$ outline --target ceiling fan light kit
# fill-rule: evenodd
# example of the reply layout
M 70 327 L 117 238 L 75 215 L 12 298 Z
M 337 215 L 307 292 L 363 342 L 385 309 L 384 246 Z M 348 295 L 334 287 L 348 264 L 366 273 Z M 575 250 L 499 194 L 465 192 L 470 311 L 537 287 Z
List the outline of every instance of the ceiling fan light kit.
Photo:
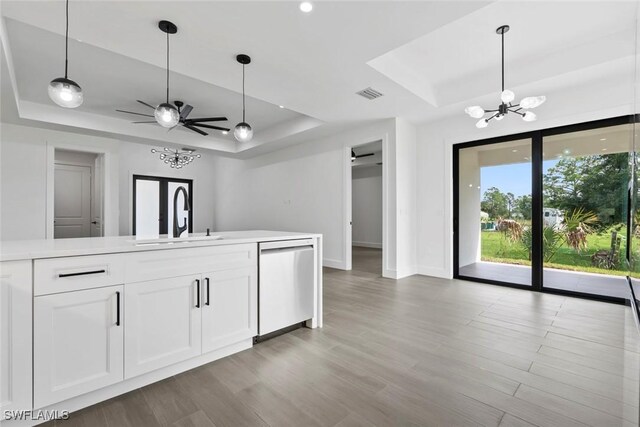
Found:
M 69 17 L 69 0 L 66 0 L 65 19 L 66 17 L 65 34 L 65 72 L 64 77 L 54 79 L 49 83 L 48 92 L 50 99 L 58 105 L 65 108 L 75 108 L 79 106 L 83 103 L 83 93 L 79 84 L 68 78 L 68 39 Z
M 239 54 L 236 58 L 237 62 L 242 65 L 242 98 L 243 102 L 242 111 L 242 122 L 237 124 L 234 130 L 234 135 L 237 141 L 242 142 L 247 142 L 251 140 L 253 136 L 253 130 L 250 125 L 246 122 L 245 113 L 245 66 L 251 63 L 251 57 L 245 54 Z
M 537 115 L 529 110 L 537 107 L 546 101 L 546 96 L 536 96 L 523 98 L 519 104 L 513 104 L 515 97 L 514 92 L 504 88 L 504 34 L 508 32 L 510 28 L 507 24 L 496 28 L 496 33 L 501 36 L 502 54 L 502 80 L 501 103 L 497 109 L 485 109 L 478 105 L 466 107 L 464 112 L 474 119 L 481 119 L 476 122 L 476 128 L 486 128 L 490 120 L 494 119 L 498 121 L 502 120 L 508 113 L 514 113 L 520 116 L 525 122 L 531 122 L 537 120 Z M 488 117 L 484 116 L 489 113 Z

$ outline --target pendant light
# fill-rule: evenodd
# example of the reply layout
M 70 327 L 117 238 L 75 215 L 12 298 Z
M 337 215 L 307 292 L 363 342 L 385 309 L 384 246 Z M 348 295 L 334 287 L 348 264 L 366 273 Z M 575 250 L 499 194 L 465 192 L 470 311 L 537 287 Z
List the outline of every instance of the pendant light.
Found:
M 51 100 L 61 107 L 70 108 L 75 108 L 79 106 L 83 103 L 83 95 L 81 87 L 75 82 L 68 78 L 68 39 L 69 17 L 69 0 L 66 0 L 66 6 L 65 15 L 66 19 L 65 36 L 65 72 L 64 77 L 57 78 L 51 81 L 48 87 L 48 93 Z
M 154 111 L 154 116 L 158 124 L 166 128 L 173 128 L 179 123 L 180 115 L 178 109 L 169 102 L 169 35 L 177 33 L 177 26 L 169 21 L 164 20 L 159 22 L 158 26 L 160 30 L 166 33 L 166 60 L 167 64 L 166 69 L 166 102 L 159 104 Z
M 243 69 L 242 76 L 242 91 L 243 101 L 242 118 L 242 122 L 237 124 L 234 130 L 234 135 L 236 139 L 240 142 L 247 142 L 251 140 L 253 135 L 253 131 L 251 127 L 245 120 L 245 65 L 247 65 L 251 62 L 251 58 L 248 55 L 242 54 L 236 56 L 236 58 L 239 63 L 242 64 Z
M 501 103 L 497 109 L 490 109 L 486 110 L 481 107 L 476 105 L 465 108 L 465 112 L 472 118 L 480 119 L 476 124 L 476 128 L 486 128 L 490 120 L 494 119 L 498 121 L 502 120 L 508 113 L 514 113 L 521 116 L 522 120 L 529 122 L 535 121 L 537 117 L 535 113 L 529 110 L 537 107 L 546 101 L 546 96 L 541 96 L 527 97 L 522 99 L 519 104 L 512 104 L 515 98 L 514 92 L 505 88 L 504 81 L 505 81 L 504 64 L 504 34 L 508 32 L 510 28 L 507 24 L 496 28 L 496 33 L 501 36 L 502 48 L 502 82 Z M 489 117 L 485 118 L 485 113 L 490 113 Z

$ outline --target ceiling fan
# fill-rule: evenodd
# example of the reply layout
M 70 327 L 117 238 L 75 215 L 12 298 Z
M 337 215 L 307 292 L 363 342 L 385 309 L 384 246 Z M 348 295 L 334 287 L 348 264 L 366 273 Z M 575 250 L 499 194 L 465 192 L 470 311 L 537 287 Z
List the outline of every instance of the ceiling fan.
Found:
M 231 129 L 227 128 L 205 124 L 205 122 L 227 121 L 227 117 L 215 117 L 193 118 L 194 119 L 187 118 L 194 108 L 190 104 L 185 104 L 181 101 L 173 101 L 178 110 L 179 116 L 179 120 L 177 124 L 169 129 L 170 130 L 179 125 L 205 136 L 209 134 L 198 127 L 209 129 L 220 130 L 225 134 Z M 115 110 L 119 112 L 141 116 L 149 117 L 155 120 L 143 121 L 139 121 L 131 122 L 136 124 L 145 123 L 157 123 L 153 114 L 148 114 L 117 109 Z M 140 100 L 137 100 L 137 102 L 154 110 L 157 108 L 150 104 Z
M 355 151 L 351 150 L 351 160 L 352 162 L 359 158 L 371 156 L 372 156 L 376 153 L 366 153 L 358 155 L 356 155 Z

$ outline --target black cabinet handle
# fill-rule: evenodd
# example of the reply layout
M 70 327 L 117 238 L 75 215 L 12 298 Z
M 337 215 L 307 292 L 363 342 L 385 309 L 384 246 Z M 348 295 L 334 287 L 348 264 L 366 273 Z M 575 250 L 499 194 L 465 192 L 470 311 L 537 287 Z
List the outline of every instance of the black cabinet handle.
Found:
M 196 279 L 197 291 L 196 308 L 200 308 L 200 280 L 198 279 Z
M 205 305 L 209 306 L 210 304 L 210 280 L 207 276 L 207 278 L 205 278 L 206 284 L 206 301 Z
M 82 272 L 72 273 L 67 273 L 59 274 L 58 277 L 61 278 L 71 277 L 75 276 L 79 276 L 95 274 L 101 274 L 106 273 L 106 269 L 102 269 L 100 270 L 86 271 Z
M 116 291 L 116 326 L 120 326 L 120 292 L 118 291 Z

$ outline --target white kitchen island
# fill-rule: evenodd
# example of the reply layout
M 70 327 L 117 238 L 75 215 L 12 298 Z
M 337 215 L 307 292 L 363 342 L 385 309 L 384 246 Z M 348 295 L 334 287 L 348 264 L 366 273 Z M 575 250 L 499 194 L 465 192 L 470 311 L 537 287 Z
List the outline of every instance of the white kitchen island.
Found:
M 217 239 L 209 239 L 200 234 L 184 239 L 137 240 L 130 236 L 75 239 L 0 242 L 0 340 L 1 419 L 15 418 L 19 411 L 31 410 L 36 421 L 26 421 L 14 424 L 33 425 L 46 420 L 43 411 L 74 411 L 251 347 L 258 332 L 258 270 L 259 244 L 307 239 L 315 250 L 313 318 L 306 319 L 306 326 L 313 328 L 322 326 L 322 235 L 258 230 L 216 233 Z

